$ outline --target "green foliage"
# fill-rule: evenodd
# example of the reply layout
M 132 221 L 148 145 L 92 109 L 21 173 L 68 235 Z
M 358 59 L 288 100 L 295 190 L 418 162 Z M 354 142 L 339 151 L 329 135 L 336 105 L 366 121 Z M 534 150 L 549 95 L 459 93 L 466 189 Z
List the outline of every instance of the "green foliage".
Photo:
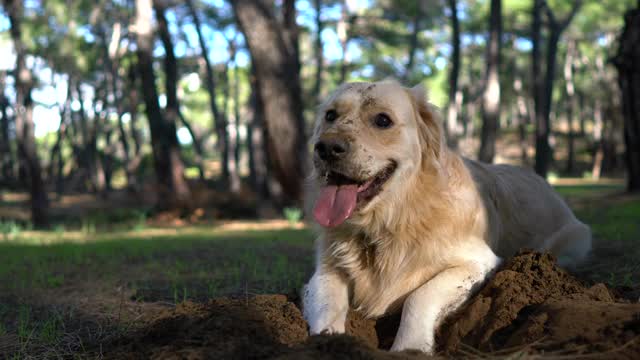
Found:
M 22 228 L 20 224 L 16 221 L 12 220 L 6 220 L 4 221 L 0 221 L 0 233 L 2 233 L 3 234 L 4 240 L 8 240 L 10 236 L 15 236 L 19 235 L 22 230 Z
M 288 208 L 284 208 L 283 212 L 285 217 L 291 226 L 298 224 L 302 217 L 303 213 L 301 209 L 293 207 L 286 207 Z

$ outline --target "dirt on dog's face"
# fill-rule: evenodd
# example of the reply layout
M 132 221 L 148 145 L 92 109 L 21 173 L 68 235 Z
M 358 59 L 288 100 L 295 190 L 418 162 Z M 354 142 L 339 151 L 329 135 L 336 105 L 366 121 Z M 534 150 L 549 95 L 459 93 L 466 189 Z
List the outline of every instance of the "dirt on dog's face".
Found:
M 311 143 L 313 147 L 313 178 L 319 190 L 316 197 L 313 212 L 316 220 L 321 226 L 332 227 L 340 225 L 347 219 L 370 210 L 377 203 L 391 196 L 389 189 L 398 189 L 402 187 L 402 183 L 415 172 L 421 161 L 421 146 L 418 131 L 418 112 L 410 90 L 392 82 L 379 83 L 352 83 L 344 85 L 334 92 L 324 104 L 320 106 L 316 119 L 315 128 Z

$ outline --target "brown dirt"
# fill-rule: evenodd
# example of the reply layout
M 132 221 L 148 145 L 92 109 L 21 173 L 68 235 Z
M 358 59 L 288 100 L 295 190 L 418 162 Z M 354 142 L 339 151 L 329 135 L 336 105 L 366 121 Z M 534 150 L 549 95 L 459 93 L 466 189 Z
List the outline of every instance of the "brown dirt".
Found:
M 445 356 L 467 355 L 482 352 L 497 355 L 516 351 L 532 354 L 543 354 L 561 357 L 579 358 L 634 359 L 640 358 L 640 304 L 617 298 L 616 294 L 600 283 L 588 288 L 554 265 L 554 259 L 549 255 L 525 252 L 508 262 L 482 290 L 460 311 L 446 320 L 439 332 L 440 353 Z M 374 321 L 362 318 L 359 314 L 350 313 L 347 323 L 347 333 L 352 336 L 328 336 L 308 337 L 306 324 L 295 302 L 283 295 L 262 295 L 249 298 L 223 298 L 215 299 L 206 304 L 184 303 L 173 309 L 159 313 L 149 327 L 130 337 L 119 339 L 106 354 L 108 358 L 128 359 L 149 358 L 189 359 L 268 358 L 286 359 L 349 358 L 372 359 L 429 358 L 417 352 L 391 353 L 382 350 L 389 347 L 397 330 L 398 316 L 394 315 Z

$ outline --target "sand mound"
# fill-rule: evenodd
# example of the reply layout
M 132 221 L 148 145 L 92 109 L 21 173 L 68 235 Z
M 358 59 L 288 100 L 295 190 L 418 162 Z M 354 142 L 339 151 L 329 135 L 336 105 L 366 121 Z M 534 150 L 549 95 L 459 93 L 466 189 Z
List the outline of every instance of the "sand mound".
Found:
M 606 286 L 599 284 L 588 288 L 562 270 L 554 266 L 554 259 L 548 255 L 525 252 L 508 262 L 468 305 L 447 320 L 439 332 L 438 341 L 442 354 L 449 356 L 476 351 L 491 352 L 525 351 L 529 353 L 540 353 L 577 356 L 598 353 L 608 359 L 640 359 L 640 305 L 617 299 Z M 275 358 L 279 359 L 358 358 L 374 359 L 429 358 L 419 352 L 389 353 L 382 350 L 389 347 L 397 330 L 399 316 L 393 315 L 376 321 L 365 319 L 355 313 L 350 314 L 347 322 L 348 336 L 321 336 L 309 338 L 305 322 L 298 307 L 284 295 L 263 295 L 244 299 L 219 298 L 205 304 L 185 303 L 159 314 L 149 327 L 129 338 L 119 339 L 105 355 L 110 358 L 127 359 L 157 358 L 194 359 L 254 359 Z

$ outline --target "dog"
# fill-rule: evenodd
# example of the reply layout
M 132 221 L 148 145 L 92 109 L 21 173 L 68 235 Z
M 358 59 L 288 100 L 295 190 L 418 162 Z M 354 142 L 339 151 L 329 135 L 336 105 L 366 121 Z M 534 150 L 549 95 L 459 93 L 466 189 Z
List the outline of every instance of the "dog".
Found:
M 305 198 L 307 213 L 312 213 L 319 226 L 315 245 L 316 269 L 303 291 L 303 312 L 311 334 L 344 334 L 347 311 L 352 308 L 371 318 L 401 310 L 401 321 L 391 351 L 415 349 L 431 354 L 435 350 L 434 333 L 439 323 L 472 295 L 505 259 L 523 248 L 552 252 L 562 266 L 572 266 L 585 259 L 591 247 L 591 233 L 589 227 L 579 221 L 561 198 L 546 181 L 529 170 L 505 165 L 489 165 L 461 157 L 447 147 L 437 110 L 428 102 L 424 87 L 406 88 L 394 81 L 351 83 L 340 86 L 319 108 L 311 141 L 313 149 L 312 164 Z

